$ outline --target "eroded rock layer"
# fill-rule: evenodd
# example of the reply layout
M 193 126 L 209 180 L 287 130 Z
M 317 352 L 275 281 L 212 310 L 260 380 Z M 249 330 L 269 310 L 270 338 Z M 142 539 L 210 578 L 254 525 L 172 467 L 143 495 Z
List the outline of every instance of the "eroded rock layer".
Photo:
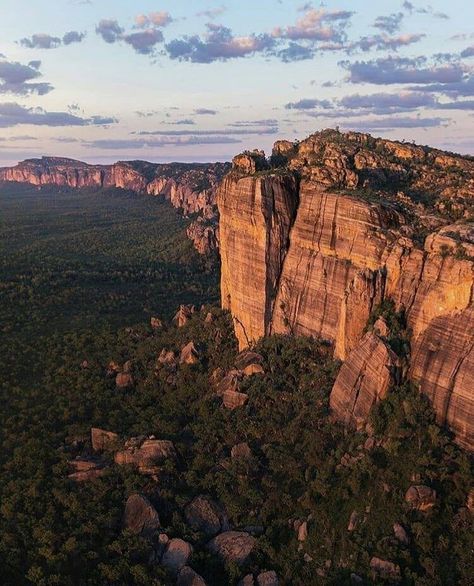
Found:
M 222 306 L 230 310 L 241 349 L 265 335 L 279 333 L 317 336 L 334 343 L 335 356 L 343 360 L 364 357 L 368 342 L 363 336 L 371 311 L 383 300 L 393 300 L 396 311 L 404 311 L 412 336 L 413 359 L 409 374 L 432 400 L 440 421 L 449 424 L 464 447 L 474 448 L 473 428 L 474 387 L 472 383 L 472 352 L 474 329 L 470 323 L 474 300 L 473 212 L 474 208 L 474 160 L 428 148 L 376 139 L 364 134 L 322 131 L 299 143 L 276 142 L 271 159 L 266 160 L 261 151 L 243 153 L 234 159 L 233 169 L 220 186 L 217 199 L 220 213 L 221 286 Z M 369 391 L 363 389 L 354 401 L 357 385 L 344 384 L 338 400 L 342 417 L 356 423 L 367 414 L 367 406 L 384 393 L 391 380 L 384 377 Z M 393 358 L 389 354 L 380 362 L 382 370 L 390 367 Z M 385 344 L 379 340 L 374 357 Z M 359 405 L 363 416 L 357 416 Z

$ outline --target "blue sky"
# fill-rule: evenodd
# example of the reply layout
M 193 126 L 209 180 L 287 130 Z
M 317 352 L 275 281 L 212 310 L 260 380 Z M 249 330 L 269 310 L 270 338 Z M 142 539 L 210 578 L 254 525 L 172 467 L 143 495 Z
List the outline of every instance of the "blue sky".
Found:
M 70 156 L 94 163 L 136 158 L 157 161 L 182 160 L 226 160 L 247 147 L 269 149 L 277 138 L 302 138 L 319 129 L 329 127 L 367 131 L 375 135 L 416 141 L 466 153 L 474 153 L 474 3 L 463 0 L 420 2 L 383 0 L 372 4 L 366 0 L 311 2 L 302 0 L 218 1 L 148 0 L 3 0 L 0 6 L 0 165 L 7 165 L 27 157 L 46 155 Z

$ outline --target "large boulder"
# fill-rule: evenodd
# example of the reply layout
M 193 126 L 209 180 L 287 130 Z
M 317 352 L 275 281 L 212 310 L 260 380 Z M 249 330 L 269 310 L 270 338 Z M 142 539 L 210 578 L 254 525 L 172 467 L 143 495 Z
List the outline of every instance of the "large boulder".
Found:
M 91 430 L 91 443 L 93 451 L 100 452 L 112 448 L 117 444 L 119 435 L 116 433 L 99 428 L 94 428 L 94 426 Z
M 398 373 L 398 358 L 383 340 L 373 332 L 368 332 L 350 354 L 341 368 L 333 386 L 330 396 L 330 407 L 335 416 L 347 425 L 360 429 L 364 427 L 367 422 L 372 406 L 386 396 L 391 385 L 396 382 Z
M 247 350 L 240 353 L 235 360 L 234 364 L 237 369 L 242 371 L 249 366 L 254 365 L 261 365 L 263 361 L 263 356 L 253 351 Z
M 233 446 L 231 449 L 231 458 L 234 460 L 247 460 L 251 458 L 252 454 L 251 450 L 247 442 L 243 442 Z
M 380 578 L 389 580 L 394 581 L 399 581 L 401 578 L 400 567 L 392 562 L 384 560 L 380 558 L 373 556 L 370 561 L 370 568 L 375 578 Z
M 252 536 L 245 532 L 235 531 L 226 531 L 213 538 L 208 544 L 208 549 L 213 553 L 217 554 L 223 561 L 229 562 L 234 562 L 240 565 L 244 564 L 248 559 L 256 544 L 256 539 Z
M 178 572 L 177 582 L 177 586 L 206 586 L 206 583 L 202 577 L 198 574 L 189 566 L 185 566 Z
M 191 317 L 196 311 L 195 305 L 181 305 L 178 310 L 173 319 L 174 324 L 178 327 L 183 327 L 188 322 Z
M 135 493 L 128 497 L 126 504 L 122 523 L 124 528 L 129 530 L 135 534 L 139 534 L 146 537 L 150 537 L 158 531 L 161 527 L 158 512 L 145 496 Z
M 68 462 L 71 472 L 68 476 L 69 479 L 78 482 L 84 482 L 96 479 L 104 475 L 106 471 L 106 469 L 102 461 L 101 461 L 96 458 L 77 458 Z
M 179 538 L 173 538 L 168 543 L 165 551 L 161 560 L 161 564 L 167 568 L 173 573 L 178 573 L 182 568 L 186 566 L 193 552 L 191 544 Z
M 199 363 L 200 359 L 200 352 L 196 347 L 192 340 L 181 349 L 180 358 L 180 364 L 186 364 L 191 365 Z
M 257 586 L 279 586 L 279 580 L 277 575 L 275 571 L 267 571 L 260 573 L 257 577 Z
M 116 387 L 120 389 L 125 389 L 130 388 L 134 386 L 134 380 L 132 374 L 129 372 L 119 372 L 116 376 L 115 381 Z
M 411 486 L 407 491 L 405 495 L 405 501 L 410 507 L 410 508 L 422 511 L 426 511 L 434 507 L 436 503 L 436 491 L 428 486 L 420 485 L 415 486 Z
M 186 521 L 190 527 L 205 534 L 207 537 L 211 537 L 224 530 L 228 529 L 228 521 L 224 509 L 214 501 L 206 496 L 200 495 L 193 499 L 185 508 L 185 515 Z
M 223 405 L 228 409 L 233 410 L 246 404 L 249 398 L 247 394 L 230 390 L 224 392 L 222 397 L 223 401 Z
M 139 472 L 146 474 L 153 474 L 159 471 L 159 467 L 166 459 L 176 459 L 177 455 L 174 445 L 170 440 L 161 440 L 149 438 L 141 442 L 134 443 L 117 452 L 114 457 L 115 462 L 119 465 L 130 465 L 138 468 Z

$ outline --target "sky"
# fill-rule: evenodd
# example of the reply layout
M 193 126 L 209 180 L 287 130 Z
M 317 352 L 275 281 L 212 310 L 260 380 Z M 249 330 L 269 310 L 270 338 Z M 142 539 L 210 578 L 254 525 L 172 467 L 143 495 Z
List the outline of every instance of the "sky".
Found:
M 318 130 L 329 127 L 367 132 L 377 136 L 426 144 L 474 155 L 474 3 L 467 0 L 434 0 L 430 3 L 404 0 L 330 0 L 311 2 L 292 0 L 70 0 L 0 0 L 0 167 L 38 156 L 66 156 L 100 164 L 135 158 L 157 162 L 229 160 L 244 149 L 262 148 L 268 152 L 277 139 L 301 139 Z

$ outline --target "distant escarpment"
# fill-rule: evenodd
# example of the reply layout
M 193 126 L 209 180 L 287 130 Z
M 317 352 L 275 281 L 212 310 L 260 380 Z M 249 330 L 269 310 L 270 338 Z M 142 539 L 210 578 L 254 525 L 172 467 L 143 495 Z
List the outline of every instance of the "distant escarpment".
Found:
M 180 209 L 186 215 L 197 214 L 207 221 L 208 231 L 199 238 L 200 234 L 195 229 L 193 240 L 197 249 L 206 252 L 217 247 L 216 229 L 216 204 L 215 200 L 217 187 L 222 178 L 230 170 L 230 163 L 191 164 L 181 163 L 157 164 L 141 161 L 118 162 L 111 165 L 93 165 L 66 158 L 45 157 L 26 160 L 13 167 L 0 169 L 0 182 L 12 182 L 27 183 L 39 186 L 53 186 L 73 188 L 91 188 L 96 189 L 119 188 L 139 193 L 165 197 L 176 208 Z M 211 238 L 210 231 L 214 234 Z
M 281 333 L 318 336 L 333 343 L 335 356 L 346 362 L 330 398 L 334 413 L 341 419 L 359 427 L 368 417 L 368 411 L 394 381 L 395 357 L 379 334 L 366 335 L 369 318 L 382 303 L 391 301 L 395 311 L 403 313 L 410 336 L 411 351 L 405 374 L 431 399 L 440 422 L 449 424 L 462 446 L 474 449 L 474 159 L 425 147 L 374 138 L 369 135 L 328 130 L 313 135 L 301 142 L 278 141 L 269 160 L 260 151 L 246 152 L 234 158 L 232 170 L 224 179 L 217 196 L 220 218 L 221 285 L 222 305 L 231 311 L 241 349 L 268 334 Z

